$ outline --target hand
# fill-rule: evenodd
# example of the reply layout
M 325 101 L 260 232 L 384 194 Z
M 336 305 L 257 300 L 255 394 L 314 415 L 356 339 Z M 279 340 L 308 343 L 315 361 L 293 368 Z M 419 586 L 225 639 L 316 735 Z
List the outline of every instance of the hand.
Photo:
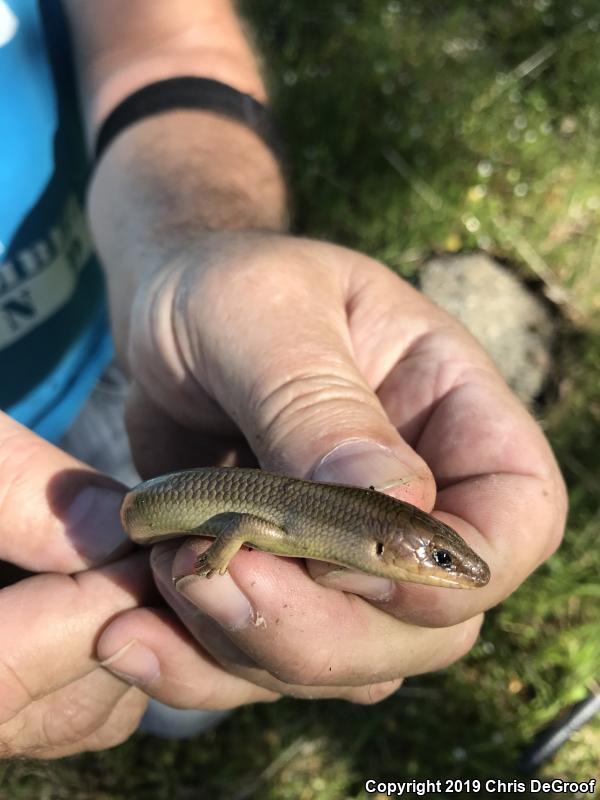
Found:
M 160 598 L 148 567 L 148 551 L 125 555 L 132 547 L 120 526 L 119 509 L 124 491 L 119 484 L 95 472 L 0 413 L 0 559 L 0 637 L 4 645 L 0 659 L 0 758 L 17 757 L 56 758 L 88 750 L 99 750 L 117 745 L 136 730 L 149 697 L 102 666 L 94 656 L 96 644 L 106 626 L 120 613 L 143 606 L 156 606 Z M 195 652 L 195 674 L 207 693 L 206 707 L 222 707 L 271 698 L 273 694 L 228 674 Z M 147 611 L 153 621 L 147 632 L 143 623 L 138 632 L 142 640 L 150 638 L 163 618 L 166 629 L 172 622 L 162 610 Z M 178 655 L 194 650 L 191 638 L 179 632 Z
M 463 655 L 475 641 L 484 611 L 511 593 L 559 544 L 565 519 L 566 493 L 552 453 L 539 428 L 503 382 L 487 355 L 458 323 L 376 261 L 326 243 L 253 233 L 215 233 L 199 236 L 196 246 L 181 246 L 181 257 L 157 269 L 139 288 L 128 331 L 120 346 L 127 354 L 133 385 L 128 421 L 139 468 L 147 475 L 188 466 L 259 463 L 264 468 L 304 477 L 380 487 L 439 516 L 453 526 L 489 564 L 492 577 L 488 587 L 472 591 L 431 588 L 355 574 L 315 562 L 304 563 L 246 550 L 236 556 L 226 577 L 185 581 L 184 597 L 172 590 L 171 576 L 191 572 L 195 554 L 191 545 L 164 544 L 154 550 L 152 561 L 159 588 L 202 648 L 191 648 L 177 623 L 146 609 L 125 612 L 109 626 L 99 641 L 99 654 L 106 659 L 136 639 L 153 653 L 158 668 L 143 684 L 147 692 L 175 706 L 206 706 L 207 690 L 197 673 L 209 653 L 224 671 L 268 691 L 308 697 L 340 697 L 368 703 L 392 692 L 404 676 L 437 669 Z M 142 671 L 131 657 L 119 673 L 139 682 Z M 120 293 L 113 276 L 112 297 Z
M 117 613 L 151 601 L 155 593 L 145 553 L 130 555 L 105 566 L 90 568 L 131 549 L 119 524 L 118 511 L 122 497 L 122 487 L 96 473 L 0 413 L 0 559 L 0 638 L 3 644 L 0 660 L 0 757 L 21 756 L 54 758 L 85 750 L 105 748 L 117 744 L 135 730 L 148 698 L 101 667 L 94 656 L 95 643 L 103 628 Z M 25 570 L 46 573 L 27 577 Z

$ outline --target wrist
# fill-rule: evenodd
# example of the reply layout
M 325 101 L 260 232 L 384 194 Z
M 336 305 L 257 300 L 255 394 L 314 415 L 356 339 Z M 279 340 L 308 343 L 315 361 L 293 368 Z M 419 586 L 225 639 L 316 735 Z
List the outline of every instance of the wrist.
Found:
M 279 163 L 275 156 L 259 136 L 243 124 L 212 113 L 194 110 L 169 112 L 146 118 L 123 131 L 110 145 L 99 163 L 90 186 L 88 201 L 89 221 L 97 252 L 107 273 L 115 333 L 121 338 L 137 286 L 146 277 L 195 244 L 204 232 L 214 230 L 250 230 L 283 231 L 287 228 L 286 190 Z
M 98 167 L 90 186 L 89 203 L 92 224 L 99 215 L 109 215 L 120 207 L 127 206 L 127 215 L 168 228 L 172 223 L 180 225 L 188 219 L 201 228 L 254 229 L 283 230 L 286 226 L 286 191 L 280 165 L 275 155 L 258 135 L 242 123 L 209 111 L 195 110 L 174 110 L 145 118 L 126 129 L 111 144 Z
M 166 259 L 179 249 L 181 241 L 204 230 L 286 230 L 287 221 L 285 184 L 276 157 L 256 134 L 242 124 L 208 112 L 192 111 L 173 111 L 145 119 L 127 129 L 112 143 L 99 164 L 90 186 L 88 204 L 91 227 L 98 253 L 109 275 L 115 269 L 122 274 L 124 263 L 131 272 L 146 269 L 146 258 L 149 252 Z

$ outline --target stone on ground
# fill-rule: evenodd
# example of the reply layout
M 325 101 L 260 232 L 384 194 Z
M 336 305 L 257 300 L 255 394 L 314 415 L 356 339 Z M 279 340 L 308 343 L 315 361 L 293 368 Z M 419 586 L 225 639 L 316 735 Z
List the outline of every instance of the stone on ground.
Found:
M 531 404 L 543 389 L 552 369 L 552 347 L 557 325 L 546 304 L 526 287 L 508 270 L 485 254 L 435 257 L 424 264 L 420 272 L 420 289 L 432 300 L 461 321 L 486 349 L 509 385 L 525 403 Z

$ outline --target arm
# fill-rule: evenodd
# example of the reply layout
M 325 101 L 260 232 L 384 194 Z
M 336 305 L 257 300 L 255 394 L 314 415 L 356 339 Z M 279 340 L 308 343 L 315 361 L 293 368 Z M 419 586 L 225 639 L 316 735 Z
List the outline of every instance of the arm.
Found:
M 96 246 L 107 273 L 116 340 L 122 359 L 127 333 L 127 322 L 138 283 L 201 232 L 212 228 L 282 230 L 286 219 L 285 189 L 277 161 L 261 139 L 243 125 L 205 111 L 173 111 L 143 120 L 124 131 L 112 143 L 95 172 L 89 196 L 90 220 Z M 180 75 L 195 75 L 217 79 L 264 102 L 267 96 L 256 63 L 229 0 L 176 0 L 167 4 L 159 0 L 107 0 L 93 4 L 80 0 L 65 0 L 72 29 L 88 141 L 92 143 L 102 122 L 116 105 L 134 91 L 157 80 Z

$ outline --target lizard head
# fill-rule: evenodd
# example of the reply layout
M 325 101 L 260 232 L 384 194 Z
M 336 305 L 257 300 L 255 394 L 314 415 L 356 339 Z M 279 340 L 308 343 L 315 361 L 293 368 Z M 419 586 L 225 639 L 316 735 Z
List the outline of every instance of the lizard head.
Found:
M 376 554 L 389 570 L 389 578 L 396 574 L 398 580 L 457 588 L 478 588 L 486 585 L 490 578 L 490 571 L 488 566 L 451 527 L 416 508 L 402 502 L 405 509 L 398 526 L 389 526 L 384 537 L 375 544 Z M 406 506 L 410 511 L 406 515 Z

